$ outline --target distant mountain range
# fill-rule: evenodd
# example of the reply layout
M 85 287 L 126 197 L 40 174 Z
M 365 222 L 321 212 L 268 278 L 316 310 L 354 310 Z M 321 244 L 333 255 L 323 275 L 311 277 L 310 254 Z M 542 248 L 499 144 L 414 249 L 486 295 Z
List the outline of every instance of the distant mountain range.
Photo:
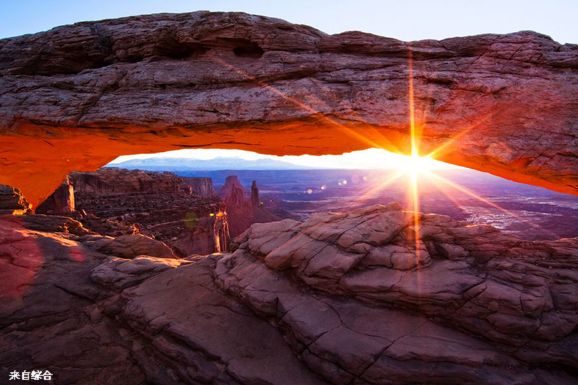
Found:
M 186 158 L 156 158 L 134 159 L 116 163 L 112 163 L 106 166 L 129 169 L 137 169 L 149 171 L 207 171 L 230 170 L 306 170 L 312 168 L 293 164 L 293 163 L 270 159 L 248 160 L 240 158 L 226 157 L 207 160 L 202 160 Z

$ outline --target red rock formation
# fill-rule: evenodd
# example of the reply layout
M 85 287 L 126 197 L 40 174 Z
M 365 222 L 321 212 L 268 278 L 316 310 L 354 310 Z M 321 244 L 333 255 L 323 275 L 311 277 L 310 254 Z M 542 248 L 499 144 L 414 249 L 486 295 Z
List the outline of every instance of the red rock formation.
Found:
M 531 32 L 421 41 L 410 43 L 358 32 L 329 35 L 309 27 L 295 25 L 276 19 L 237 13 L 198 12 L 187 14 L 161 14 L 71 25 L 38 34 L 0 40 L 0 145 L 2 149 L 0 182 L 20 187 L 35 205 L 44 198 L 73 170 L 94 170 L 120 155 L 195 147 L 239 148 L 272 154 L 328 154 L 377 147 L 409 153 L 408 77 L 414 78 L 416 121 L 422 136 L 422 153 L 443 146 L 436 156 L 446 161 L 524 182 L 575 194 L 578 190 L 577 165 L 578 89 L 578 48 L 572 44 L 560 45 L 546 36 Z
M 43 202 L 37 207 L 35 211 L 40 214 L 63 215 L 67 215 L 75 211 L 75 200 L 74 189 L 69 177 L 67 176 L 62 184 Z
M 84 227 L 82 223 L 70 217 L 53 215 L 31 214 L 16 216 L 7 216 L 3 218 L 5 224 L 12 223 L 15 229 L 22 228 L 50 233 L 61 233 L 72 234 L 77 236 L 81 236 L 91 234 L 91 231 Z M 36 254 L 34 258 L 38 257 Z
M 197 177 L 192 178 L 190 177 L 182 177 L 182 183 L 191 187 L 191 192 L 193 195 L 205 198 L 210 198 L 216 195 L 214 188 L 213 183 L 211 178 Z
M 22 194 L 19 189 L 10 186 L 4 185 L 0 185 L 0 214 L 23 214 L 27 212 L 31 209 L 31 205 L 27 201 Z
M 160 258 L 174 258 L 176 257 L 171 248 L 164 243 L 141 234 L 129 234 L 114 238 L 110 237 L 104 237 L 99 235 L 87 236 L 82 239 L 84 245 L 89 248 L 105 254 L 114 255 L 121 258 L 131 259 L 143 255 L 151 255 Z
M 226 177 L 225 183 L 220 191 L 220 196 L 223 201 L 228 209 L 232 209 L 243 208 L 249 205 L 246 198 L 246 193 L 237 176 L 232 175 Z
M 230 235 L 233 238 L 239 235 L 249 227 L 253 222 L 253 212 L 250 201 L 248 201 L 244 187 L 241 184 L 237 176 L 233 175 L 227 177 L 225 183 L 220 190 L 219 195 L 224 203 L 228 216 Z
M 0 374 L 5 380 L 13 369 L 39 367 L 52 371 L 54 382 L 103 385 L 139 385 L 147 383 L 186 384 L 202 383 L 227 385 L 254 384 L 289 385 L 320 385 L 324 384 L 291 351 L 278 331 L 266 321 L 255 317 L 249 309 L 221 292 L 212 279 L 215 256 L 195 261 L 165 257 L 163 248 L 151 247 L 149 255 L 128 254 L 129 259 L 115 255 L 130 250 L 129 239 L 124 239 L 113 247 L 103 247 L 102 241 L 115 242 L 108 238 L 29 230 L 14 218 L 5 216 L 0 219 L 0 292 Z M 50 221 L 58 217 L 38 216 Z
M 218 253 L 225 252 L 229 251 L 230 233 L 229 227 L 228 216 L 225 208 L 223 207 L 219 209 L 219 211 L 212 216 L 213 224 L 213 236 L 212 236 L 214 245 L 213 250 Z
M 214 221 L 210 214 L 218 212 L 219 200 L 213 195 L 212 182 L 209 178 L 181 178 L 172 173 L 146 172 L 138 170 L 110 169 L 103 169 L 92 173 L 73 173 L 71 177 L 77 189 L 76 195 L 78 209 L 85 214 L 79 215 L 79 220 L 94 231 L 111 236 L 116 236 L 142 233 L 156 238 L 172 246 L 180 255 L 205 254 L 226 249 L 226 244 L 220 243 L 219 250 L 215 249 L 214 230 Z
M 526 383 L 572 383 L 569 377 L 538 380 L 541 369 L 549 366 L 567 369 L 569 374 L 578 368 L 576 335 L 578 298 L 572 295 L 578 284 L 576 273 L 578 239 L 532 242 L 505 235 L 490 226 L 470 226 L 439 215 L 419 215 L 422 224 L 419 239 L 415 240 L 412 213 L 402 212 L 399 205 L 369 207 L 349 212 L 315 214 L 302 223 L 288 219 L 278 222 L 253 225 L 239 240 L 239 249 L 219 260 L 216 268 L 217 282 L 258 314 L 269 319 L 287 333 L 289 343 L 302 357 L 309 367 L 333 384 L 350 383 L 355 380 L 375 384 L 451 383 L 510 384 L 512 379 L 527 375 Z
M 175 174 L 166 172 L 162 173 L 137 170 L 130 170 L 111 168 L 105 168 L 93 173 L 80 173 L 76 172 L 71 174 L 71 178 L 76 192 L 84 194 L 115 194 L 138 193 L 177 193 L 183 190 L 183 179 L 176 176 Z
M 248 228 L 251 224 L 256 223 L 269 222 L 281 219 L 261 206 L 258 189 L 254 180 L 251 187 L 251 196 L 249 200 L 244 188 L 241 184 L 237 176 L 227 176 L 225 183 L 219 193 L 228 214 L 228 221 L 231 239 L 239 235 Z M 256 200 L 260 203 L 255 205 Z

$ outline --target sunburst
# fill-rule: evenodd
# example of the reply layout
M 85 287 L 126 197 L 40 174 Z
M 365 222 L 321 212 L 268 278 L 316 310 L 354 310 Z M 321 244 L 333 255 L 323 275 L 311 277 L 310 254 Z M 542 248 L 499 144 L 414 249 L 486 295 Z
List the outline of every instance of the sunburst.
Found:
M 371 133 L 371 137 L 364 135 L 332 118 L 325 116 L 313 107 L 305 102 L 290 96 L 278 88 L 249 74 L 242 69 L 219 58 L 212 58 L 219 64 L 256 83 L 295 106 L 317 117 L 325 124 L 333 127 L 349 136 L 353 139 L 373 148 L 378 148 L 390 151 L 394 149 L 398 154 L 405 155 L 400 161 L 398 168 L 394 173 L 369 187 L 361 196 L 360 200 L 390 186 L 405 176 L 407 180 L 407 192 L 409 205 L 412 212 L 416 255 L 419 259 L 420 226 L 420 214 L 421 210 L 420 199 L 420 182 L 425 179 L 432 180 L 435 187 L 459 207 L 459 203 L 452 195 L 451 191 L 462 193 L 468 196 L 520 220 L 526 222 L 524 219 L 459 184 L 440 175 L 436 171 L 440 167 L 438 159 L 455 150 L 455 146 L 460 140 L 474 129 L 482 125 L 493 116 L 492 112 L 483 115 L 478 119 L 462 127 L 456 128 L 456 133 L 432 150 L 425 154 L 420 151 L 420 145 L 425 124 L 416 122 L 416 108 L 414 86 L 414 65 L 411 46 L 409 47 L 407 62 L 408 108 L 410 152 L 405 154 L 377 129 L 370 125 L 364 125 L 366 131 Z M 307 98 L 319 106 L 327 107 L 324 101 L 311 95 Z M 421 111 L 421 117 L 425 116 L 426 111 Z M 529 226 L 538 226 L 529 222 Z
M 554 234 L 502 207 L 496 203 L 479 195 L 473 191 L 443 176 L 436 172 L 436 158 L 452 151 L 452 147 L 464 136 L 468 134 L 471 130 L 478 127 L 491 118 L 492 114 L 486 114 L 476 121 L 463 128 L 450 138 L 440 145 L 425 155 L 420 154 L 420 145 L 423 126 L 416 124 L 415 115 L 414 86 L 413 61 L 410 48 L 408 55 L 408 96 L 409 126 L 411 151 L 405 163 L 401 164 L 400 168 L 408 177 L 408 191 L 413 213 L 414 237 L 416 241 L 416 257 L 418 252 L 418 242 L 420 238 L 420 190 L 419 181 L 427 178 L 434 182 L 434 186 L 453 202 L 457 207 L 462 208 L 458 200 L 453 197 L 455 193 L 463 194 L 497 210 L 530 226 L 554 236 Z

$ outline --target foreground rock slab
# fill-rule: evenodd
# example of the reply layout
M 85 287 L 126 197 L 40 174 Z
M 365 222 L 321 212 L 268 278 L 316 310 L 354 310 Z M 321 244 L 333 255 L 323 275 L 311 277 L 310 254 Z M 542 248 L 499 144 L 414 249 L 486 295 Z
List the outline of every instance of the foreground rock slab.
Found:
M 522 241 L 485 226 L 467 226 L 443 216 L 420 214 L 421 226 L 416 238 L 414 215 L 395 205 L 373 206 L 345 213 L 320 213 L 301 223 L 292 220 L 252 225 L 238 240 L 234 253 L 179 258 L 166 254 L 163 247 L 149 247 L 149 255 L 124 254 L 126 250 L 137 250 L 143 239 L 105 237 L 89 233 L 71 218 L 43 216 L 0 216 L 0 376 L 6 379 L 10 370 L 50 369 L 58 384 L 204 384 L 231 385 L 356 384 L 360 385 L 471 384 L 563 385 L 576 383 L 578 348 L 577 324 L 578 250 L 577 239 L 534 242 Z M 118 241 L 122 247 L 96 247 Z
M 189 383 L 239 384 L 319 384 L 324 383 L 314 375 L 294 356 L 278 331 L 266 322 L 255 317 L 249 309 L 219 291 L 213 282 L 212 271 L 215 260 L 210 258 L 201 262 L 165 272 L 122 294 L 122 311 L 116 316 L 126 321 L 151 342 L 151 349 L 142 352 L 148 376 L 162 383 L 184 382 Z
M 0 331 L 0 374 L 4 380 L 12 370 L 50 369 L 58 384 L 190 384 L 295 384 L 316 385 L 325 383 L 296 358 L 277 329 L 257 317 L 246 307 L 223 293 L 213 282 L 212 273 L 217 257 L 206 257 L 197 262 L 167 257 L 161 248 L 159 256 L 142 255 L 129 259 L 100 253 L 93 250 L 90 239 L 64 231 L 55 233 L 28 229 L 18 217 L 0 217 Z M 52 217 L 38 216 L 35 225 L 43 218 L 50 222 Z
M 293 347 L 313 370 L 321 373 L 333 383 L 411 384 L 416 383 L 464 383 L 491 384 L 571 382 L 567 374 L 544 369 L 548 367 L 564 368 L 572 374 L 578 366 L 577 303 L 578 277 L 578 243 L 575 238 L 551 242 L 530 242 L 507 236 L 488 226 L 470 226 L 439 215 L 420 215 L 420 229 L 416 240 L 413 215 L 393 204 L 388 206 L 374 206 L 346 213 L 315 214 L 303 223 L 287 220 L 271 224 L 255 224 L 237 241 L 241 243 L 234 253 L 219 260 L 216 272 L 219 284 L 259 314 L 279 325 L 286 332 Z
M 72 170 L 94 170 L 123 154 L 155 152 L 194 147 L 238 148 L 272 154 L 336 154 L 375 146 L 410 153 L 408 78 L 414 79 L 416 121 L 423 133 L 422 153 L 441 147 L 436 156 L 445 161 L 577 195 L 578 46 L 558 43 L 546 36 L 531 32 L 408 42 L 357 32 L 329 35 L 310 27 L 292 24 L 282 20 L 239 13 L 196 12 L 185 14 L 163 14 L 81 23 L 36 34 L 0 40 L 0 146 L 5 149 L 0 160 L 0 182 L 19 187 L 35 206 L 53 191 Z

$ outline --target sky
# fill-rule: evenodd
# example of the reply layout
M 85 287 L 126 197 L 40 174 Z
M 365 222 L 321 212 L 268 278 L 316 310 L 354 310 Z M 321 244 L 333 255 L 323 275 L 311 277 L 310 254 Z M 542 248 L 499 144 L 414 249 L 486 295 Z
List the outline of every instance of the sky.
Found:
M 189 12 L 199 10 L 224 11 L 239 11 L 281 18 L 294 23 L 307 24 L 328 33 L 358 30 L 403 40 L 436 39 L 485 33 L 505 33 L 523 30 L 533 30 L 549 35 L 561 43 L 578 43 L 578 28 L 576 24 L 578 0 L 370 0 L 293 0 L 289 1 L 271 0 L 57 0 L 0 0 L 0 38 L 42 31 L 61 25 L 82 21 L 164 12 Z
M 109 164 L 110 165 L 134 159 L 174 158 L 196 160 L 210 160 L 218 158 L 239 158 L 245 160 L 273 159 L 300 166 L 322 169 L 398 169 L 402 167 L 410 167 L 410 161 L 409 157 L 379 149 L 370 149 L 351 152 L 340 155 L 330 155 L 314 156 L 310 155 L 296 156 L 279 156 L 265 155 L 243 150 L 219 149 L 199 149 L 197 150 L 179 150 L 153 154 L 143 154 L 124 156 L 120 156 Z M 460 167 L 433 160 L 425 159 L 419 164 L 428 170 L 447 169 L 451 168 L 458 169 Z
M 61 25 L 84 21 L 163 12 L 189 12 L 199 10 L 222 11 L 238 11 L 281 18 L 294 23 L 310 25 L 327 33 L 334 33 L 357 30 L 407 41 L 426 39 L 437 39 L 486 33 L 506 33 L 524 30 L 532 30 L 549 35 L 560 43 L 578 43 L 578 29 L 576 22 L 578 11 L 578 0 L 354 0 L 293 0 L 289 1 L 257 0 L 124 0 L 0 0 L 0 38 L 42 31 Z M 337 157 L 291 157 L 282 160 L 326 169 L 342 164 L 348 168 L 373 168 L 377 165 L 387 166 L 400 161 L 397 155 L 391 155 L 384 151 L 371 150 Z M 262 155 L 245 152 L 232 153 L 224 150 L 183 150 L 169 156 L 205 159 L 212 157 L 236 156 L 246 159 L 254 159 Z M 140 156 L 130 156 L 120 158 L 124 160 Z

